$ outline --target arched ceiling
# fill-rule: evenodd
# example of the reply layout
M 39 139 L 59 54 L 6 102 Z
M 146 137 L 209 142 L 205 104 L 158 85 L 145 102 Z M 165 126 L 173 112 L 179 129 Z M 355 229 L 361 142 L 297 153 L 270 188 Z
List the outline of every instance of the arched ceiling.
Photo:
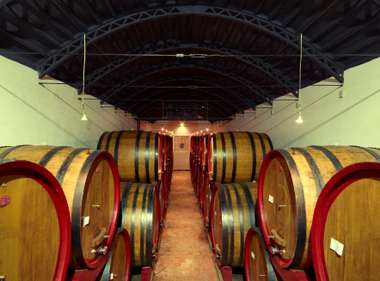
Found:
M 152 121 L 164 118 L 178 118 L 207 119 L 212 121 L 226 119 L 237 113 L 290 92 L 297 95 L 300 45 L 300 33 L 304 35 L 303 87 L 332 76 L 342 83 L 344 70 L 377 57 L 380 49 L 380 0 L 294 0 L 282 1 L 266 0 L 200 1 L 180 0 L 176 1 L 128 0 L 0 0 L 0 53 L 38 70 L 41 77 L 48 75 L 81 89 L 83 42 L 83 33 L 87 34 L 88 52 L 86 83 L 86 92 L 98 97 L 104 101 L 132 113 L 138 118 Z M 175 57 L 182 53 L 186 57 Z

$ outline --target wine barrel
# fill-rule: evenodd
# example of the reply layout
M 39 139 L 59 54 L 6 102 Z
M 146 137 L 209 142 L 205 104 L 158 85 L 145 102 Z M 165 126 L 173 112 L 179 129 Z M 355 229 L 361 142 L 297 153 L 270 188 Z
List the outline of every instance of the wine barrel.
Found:
M 213 181 L 222 183 L 247 182 L 257 179 L 262 162 L 266 154 L 272 150 L 273 148 L 270 138 L 265 134 L 246 132 L 226 132 L 213 135 L 212 142 L 213 144 L 211 154 L 212 159 L 210 167 L 210 171 Z
M 155 255 L 158 249 L 159 230 L 160 218 L 160 212 L 159 191 L 156 185 L 144 183 L 128 183 L 122 196 L 122 228 L 126 229 L 129 232 L 131 240 L 131 249 L 132 267 L 152 266 Z
M 132 182 L 152 183 L 160 180 L 162 153 L 159 148 L 160 137 L 157 133 L 137 131 L 121 131 L 119 132 L 107 132 L 103 133 L 98 142 L 98 149 L 108 151 L 114 158 L 117 163 L 121 181 Z
M 114 240 L 110 254 L 109 259 L 103 271 L 99 280 L 100 281 L 118 280 L 119 281 L 129 281 L 131 278 L 131 254 L 130 237 L 127 231 L 122 228 L 116 235 Z
M 252 183 L 233 183 L 231 184 L 223 184 L 219 185 L 212 202 L 210 218 L 210 235 L 215 253 L 221 265 L 225 265 L 235 267 L 243 267 L 244 242 L 246 234 L 250 228 L 256 225 L 255 210 L 255 205 L 257 193 L 256 184 Z
M 278 280 L 274 269 L 271 262 L 270 256 L 265 247 L 265 244 L 259 229 L 254 227 L 249 230 L 247 234 L 245 242 L 244 259 L 244 272 L 246 281 L 276 281 Z
M 167 169 L 167 175 L 168 179 L 167 179 L 169 191 L 171 187 L 171 185 L 172 177 L 174 161 L 173 142 L 173 137 L 169 136 L 167 136 L 167 146 L 166 150 L 167 156 L 167 166 L 166 171 Z
M 71 228 L 69 211 L 64 194 L 58 181 L 44 168 L 36 164 L 25 161 L 10 161 L 0 163 L 0 275 L 5 277 L 5 280 L 16 280 L 31 281 L 38 280 L 65 281 L 70 259 L 71 239 Z
M 204 144 L 204 151 L 202 163 L 203 163 L 202 173 L 202 179 L 201 184 L 199 190 L 199 199 L 202 212 L 207 226 L 208 224 L 209 202 L 208 200 L 210 185 L 209 187 L 210 181 L 209 168 L 211 164 L 210 163 L 210 158 L 209 158 L 211 147 L 211 142 L 212 134 L 207 134 L 209 135 L 205 135 Z
M 206 190 L 206 195 L 203 204 L 202 213 L 204 222 L 204 226 L 205 224 L 206 228 L 209 228 L 210 218 L 210 212 L 212 204 L 213 199 L 215 195 L 217 188 L 213 182 L 211 183 L 208 182 L 208 178 L 206 176 L 205 179 L 205 186 L 207 187 Z
M 317 202 L 312 225 L 312 237 L 311 241 L 314 270 L 317 281 L 335 281 L 378 280 L 380 275 L 380 259 L 378 253 L 380 246 L 380 230 L 379 211 L 380 189 L 380 163 L 358 163 L 345 168 L 336 174 L 325 186 Z
M 278 254 L 281 260 L 280 266 L 284 268 L 308 268 L 311 264 L 311 257 L 309 250 L 310 229 L 315 206 L 318 197 L 326 182 L 336 173 L 344 167 L 354 163 L 366 161 L 376 161 L 379 157 L 380 152 L 376 149 L 342 146 L 328 146 L 324 147 L 315 146 L 306 148 L 292 148 L 288 150 L 279 150 L 270 153 L 264 161 L 258 184 L 259 193 L 258 202 L 260 217 L 260 222 L 266 244 L 274 254 Z
M 86 148 L 80 148 L 76 149 L 69 147 L 35 146 L 28 146 L 22 146 L 10 147 L 2 151 L 0 155 L 0 159 L 8 159 L 27 160 L 43 166 L 53 174 L 60 183 L 64 192 L 70 210 L 72 227 L 72 266 L 78 268 L 97 268 L 105 262 L 104 256 L 111 245 L 116 231 L 116 226 L 120 199 L 118 175 L 116 166 L 110 154 L 98 151 L 92 151 Z
M 201 199 L 203 196 L 202 192 L 204 181 L 204 177 L 209 174 L 205 171 L 206 165 L 205 166 L 206 161 L 206 139 L 205 135 L 200 137 L 199 148 L 199 153 L 197 167 L 197 176 L 195 186 L 195 190 L 199 201 L 202 206 L 202 202 L 203 203 Z

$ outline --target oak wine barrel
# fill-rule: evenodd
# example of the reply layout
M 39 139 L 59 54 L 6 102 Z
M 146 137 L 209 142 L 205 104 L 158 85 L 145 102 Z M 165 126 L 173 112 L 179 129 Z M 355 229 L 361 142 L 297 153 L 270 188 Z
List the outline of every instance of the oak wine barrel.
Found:
M 211 146 L 212 134 L 208 134 L 204 136 L 204 153 L 202 163 L 203 167 L 202 168 L 202 175 L 200 183 L 199 191 L 199 195 L 198 195 L 201 208 L 205 222 L 206 226 L 208 225 L 208 221 L 209 205 L 208 197 L 210 193 L 210 180 L 209 167 L 211 166 L 210 161 L 209 154 L 210 156 Z
M 212 206 L 210 212 L 210 233 L 211 239 L 215 253 L 221 265 L 225 265 L 235 267 L 243 267 L 244 245 L 245 237 L 249 229 L 256 225 L 255 209 L 255 205 L 257 193 L 257 188 L 255 183 L 232 183 L 230 184 L 223 184 L 219 185 L 212 201 Z
M 265 247 L 265 244 L 260 231 L 258 228 L 254 227 L 249 230 L 247 234 L 245 242 L 244 265 L 244 272 L 246 281 L 276 281 L 278 280 L 269 255 Z
M 218 133 L 212 136 L 212 149 L 209 156 L 212 159 L 209 172 L 212 174 L 212 180 L 219 183 L 244 182 L 248 182 L 257 179 L 263 159 L 264 159 L 265 155 L 273 149 L 272 143 L 269 137 L 265 134 L 246 132 L 226 132 L 224 133 Z
M 166 142 L 167 142 L 166 148 L 167 158 L 166 162 L 167 168 L 166 167 L 167 173 L 167 178 L 168 176 L 167 182 L 168 180 L 168 186 L 169 190 L 170 190 L 172 178 L 174 162 L 173 140 L 173 137 L 171 136 L 167 136 Z
M 212 201 L 215 195 L 217 188 L 213 182 L 211 183 L 208 182 L 208 178 L 206 176 L 205 179 L 205 183 L 206 189 L 205 193 L 206 193 L 203 203 L 202 214 L 204 222 L 204 225 L 208 228 L 210 227 L 209 222 L 210 224 L 210 214 L 212 203 Z
M 152 183 L 160 180 L 160 176 L 162 164 L 162 151 L 160 151 L 160 141 L 159 134 L 150 132 L 136 131 L 121 131 L 117 132 L 107 132 L 103 133 L 98 142 L 98 149 L 108 151 L 114 158 L 118 166 L 120 178 L 121 181 L 130 182 L 143 182 Z
M 105 152 L 93 151 L 86 148 L 80 148 L 25 145 L 5 148 L 0 154 L 0 159 L 14 159 L 31 161 L 44 167 L 52 173 L 60 183 L 64 192 L 70 210 L 72 230 L 72 266 L 76 268 L 97 268 L 105 262 L 104 256 L 111 245 L 116 229 L 120 198 L 118 175 L 116 166 L 110 154 Z
M 169 195 L 171 183 L 172 172 L 172 168 L 170 162 L 173 154 L 170 150 L 170 141 L 171 137 L 164 134 L 160 134 L 160 148 L 162 151 L 163 159 L 161 168 L 162 172 L 160 191 L 161 213 L 161 218 L 162 222 L 165 219 L 167 211 Z
M 343 146 L 314 146 L 306 148 L 292 148 L 288 150 L 273 151 L 265 158 L 259 180 L 258 187 L 259 191 L 258 202 L 260 222 L 265 242 L 273 254 L 279 255 L 281 262 L 280 266 L 284 268 L 307 268 L 311 266 L 311 258 L 309 246 L 311 224 L 316 202 L 321 191 L 330 178 L 344 167 L 358 162 L 369 161 L 376 161 L 379 157 L 380 153 L 377 149 Z
M 115 236 L 115 237 L 110 254 L 109 259 L 100 277 L 99 281 L 108 281 L 112 280 L 125 281 L 129 281 L 131 278 L 131 254 L 130 237 L 127 231 L 122 228 Z
M 70 215 L 65 196 L 58 181 L 44 168 L 36 164 L 25 161 L 0 162 L 0 276 L 4 276 L 8 280 L 16 280 L 31 281 L 38 280 L 65 281 L 70 259 L 71 239 L 71 232 Z
M 199 150 L 197 168 L 197 173 L 196 171 L 197 176 L 195 184 L 195 190 L 199 201 L 201 199 L 202 195 L 202 191 L 204 180 L 205 175 L 207 174 L 205 170 L 206 166 L 205 164 L 206 162 L 206 135 L 205 137 L 204 135 L 200 137 L 199 146 Z M 200 202 L 202 206 L 202 201 L 200 201 Z
M 312 227 L 312 236 L 311 241 L 314 270 L 317 281 L 348 281 L 365 280 L 372 281 L 379 280 L 380 272 L 380 258 L 378 253 L 380 249 L 380 222 L 379 218 L 380 186 L 380 163 L 361 163 L 352 165 L 341 170 L 326 184 L 317 202 Z
M 152 266 L 158 247 L 160 220 L 160 211 L 159 192 L 158 188 L 155 184 L 139 183 L 128 183 L 122 196 L 121 212 L 122 218 L 121 227 L 125 229 L 129 232 L 131 240 L 131 249 L 132 267 Z

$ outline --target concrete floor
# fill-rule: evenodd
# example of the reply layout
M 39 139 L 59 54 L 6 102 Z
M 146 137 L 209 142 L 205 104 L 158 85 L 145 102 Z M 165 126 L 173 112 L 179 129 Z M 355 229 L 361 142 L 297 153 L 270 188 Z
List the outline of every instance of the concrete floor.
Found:
M 173 176 L 172 188 L 170 196 L 170 202 L 167 215 L 166 225 L 161 238 L 161 243 L 159 257 L 154 272 L 154 281 L 219 281 L 218 275 L 205 231 L 203 225 L 200 210 L 191 183 L 190 172 L 175 172 Z

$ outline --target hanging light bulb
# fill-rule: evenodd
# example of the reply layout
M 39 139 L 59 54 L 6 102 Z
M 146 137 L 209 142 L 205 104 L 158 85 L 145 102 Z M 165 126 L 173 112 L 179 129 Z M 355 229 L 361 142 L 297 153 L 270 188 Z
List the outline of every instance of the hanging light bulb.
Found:
M 87 116 L 85 112 L 83 112 L 83 114 L 81 118 L 81 121 L 88 121 L 88 120 Z
M 301 111 L 299 111 L 299 113 L 298 117 L 295 122 L 298 124 L 303 124 L 304 122 L 304 120 L 303 120 Z
M 84 32 L 83 37 L 83 46 L 84 50 L 83 57 L 83 63 L 82 82 L 82 87 L 81 100 L 81 104 L 82 114 L 81 121 L 88 121 L 88 119 L 85 110 L 85 95 L 86 77 L 86 62 L 87 46 L 87 42 L 86 35 Z
M 299 80 L 298 97 L 298 101 L 296 105 L 297 109 L 299 109 L 298 114 L 298 118 L 296 119 L 296 123 L 299 124 L 303 124 L 304 121 L 302 117 L 301 102 L 301 98 L 302 80 L 302 71 L 303 53 L 303 35 L 301 32 L 300 39 L 300 53 L 299 72 Z
M 82 101 L 81 105 L 82 113 L 81 121 L 88 121 L 88 120 L 85 110 L 85 103 Z

